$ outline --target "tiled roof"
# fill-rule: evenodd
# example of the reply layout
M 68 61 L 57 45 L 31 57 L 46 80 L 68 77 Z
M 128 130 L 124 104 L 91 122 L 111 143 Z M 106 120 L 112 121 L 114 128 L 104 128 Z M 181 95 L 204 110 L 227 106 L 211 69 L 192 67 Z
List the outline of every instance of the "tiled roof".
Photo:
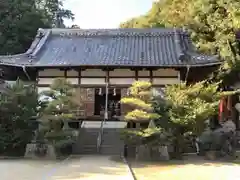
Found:
M 215 56 L 209 56 L 197 53 L 190 40 L 188 33 L 180 29 L 175 29 L 159 28 L 157 29 L 103 29 L 99 30 L 67 29 L 40 29 L 32 45 L 26 53 L 20 55 L 10 56 L 0 56 L 0 63 L 17 64 L 27 66 L 34 66 L 38 67 L 51 66 L 135 66 L 154 67 L 185 66 L 189 65 L 193 66 L 204 65 L 218 64 L 220 63 Z

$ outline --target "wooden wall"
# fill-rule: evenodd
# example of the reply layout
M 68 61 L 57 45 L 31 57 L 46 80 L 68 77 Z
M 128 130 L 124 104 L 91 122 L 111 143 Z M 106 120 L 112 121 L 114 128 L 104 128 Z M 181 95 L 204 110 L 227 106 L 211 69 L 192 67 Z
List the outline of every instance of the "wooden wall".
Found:
M 127 89 L 134 81 L 139 80 L 149 81 L 153 83 L 153 86 L 159 87 L 163 87 L 167 84 L 175 84 L 180 82 L 180 73 L 173 69 L 146 70 L 117 69 L 110 71 L 104 71 L 100 69 L 94 69 L 78 70 L 80 71 L 74 70 L 44 69 L 46 70 L 39 71 L 37 76 L 38 88 L 39 92 L 48 89 L 50 84 L 54 81 L 55 78 L 65 78 L 71 82 L 75 87 L 76 96 L 73 101 L 81 102 L 82 106 L 80 107 L 81 117 L 94 117 L 95 97 L 95 88 L 101 87 L 105 88 L 107 81 L 111 87 L 121 88 L 121 97 L 127 96 Z M 128 107 L 124 105 L 121 105 L 121 114 L 124 115 L 128 111 Z
M 147 70 L 142 70 L 136 71 L 138 70 L 122 69 L 117 69 L 110 71 L 104 71 L 100 69 L 96 69 L 78 70 L 80 71 L 72 70 L 66 70 L 50 69 L 46 69 L 38 72 L 37 78 L 39 86 L 47 86 L 53 82 L 54 78 L 64 77 L 65 78 L 75 85 L 90 86 L 103 86 L 107 82 L 112 85 L 116 85 L 127 86 L 131 85 L 134 81 L 139 80 L 150 81 L 154 85 L 159 86 L 157 85 L 175 84 L 180 82 L 180 76 L 179 71 L 172 69 Z

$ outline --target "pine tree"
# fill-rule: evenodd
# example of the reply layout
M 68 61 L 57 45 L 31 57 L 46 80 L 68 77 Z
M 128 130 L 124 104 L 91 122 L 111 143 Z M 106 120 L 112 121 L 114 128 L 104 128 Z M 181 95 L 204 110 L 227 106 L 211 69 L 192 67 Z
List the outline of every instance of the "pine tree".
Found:
M 142 144 L 146 143 L 150 143 L 150 141 L 144 141 L 150 137 L 154 136 L 155 133 L 159 133 L 161 129 L 159 129 L 154 126 L 150 126 L 152 125 L 154 120 L 160 118 L 160 115 L 154 112 L 154 106 L 153 108 L 154 99 L 152 86 L 150 82 L 144 81 L 137 81 L 132 84 L 132 85 L 129 90 L 130 90 L 130 93 L 128 97 L 125 97 L 121 99 L 121 103 L 129 106 L 132 107 L 132 110 L 128 112 L 125 116 L 125 120 L 129 122 L 133 122 L 141 125 L 136 128 L 129 131 L 127 130 L 125 133 L 126 137 L 124 138 L 130 141 L 130 143 L 138 143 Z
M 2 94 L 0 98 L 0 132 L 1 136 L 0 141 L 0 153 L 5 153 L 9 155 L 17 154 L 19 155 L 23 155 L 25 148 L 26 144 L 32 140 L 36 126 L 35 127 L 36 121 L 32 119 L 37 116 L 38 110 L 38 94 L 34 85 L 26 85 L 23 81 L 17 80 L 15 84 L 12 85 L 7 88 L 7 93 Z
M 42 114 L 45 118 L 49 118 L 52 130 L 61 130 L 61 124 L 65 121 L 73 120 L 77 118 L 77 111 L 79 107 L 79 105 L 73 101 L 74 97 L 74 89 L 71 84 L 70 82 L 69 82 L 65 79 L 56 79 L 50 87 L 50 91 L 44 91 L 42 94 L 44 97 L 43 101 L 45 105 L 43 107 Z
M 176 84 L 176 85 L 167 86 L 165 92 L 165 102 L 167 107 L 167 111 L 165 111 L 165 115 L 169 120 L 171 124 L 171 130 L 172 136 L 174 140 L 173 143 L 175 151 L 177 157 L 181 156 L 182 149 L 185 144 L 184 143 L 185 135 L 189 135 L 189 134 L 197 136 L 203 132 L 206 127 L 205 121 L 214 116 L 217 115 L 219 103 L 221 98 L 236 93 L 235 91 L 222 91 L 219 87 L 219 83 L 210 83 L 203 81 L 192 85 L 188 85 L 185 83 Z
M 124 97 L 126 98 L 121 99 L 121 103 L 130 105 L 131 106 L 135 109 L 134 110 L 127 113 L 125 117 L 126 120 L 129 121 L 133 121 L 143 123 L 148 122 L 151 120 L 159 118 L 159 115 L 153 112 L 154 110 L 152 105 L 153 101 L 153 97 L 152 86 L 150 82 L 140 81 L 135 81 L 130 88 L 130 93 L 129 97 Z

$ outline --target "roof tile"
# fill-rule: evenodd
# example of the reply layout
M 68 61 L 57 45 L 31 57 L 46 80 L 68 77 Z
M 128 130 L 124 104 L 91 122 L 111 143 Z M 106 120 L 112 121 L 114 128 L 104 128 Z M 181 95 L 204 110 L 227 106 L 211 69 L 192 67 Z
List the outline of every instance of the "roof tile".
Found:
M 39 41 L 39 36 L 35 37 L 38 38 L 27 53 L 17 56 L 0 56 L 0 63 L 12 63 L 23 64 L 29 66 L 112 66 L 182 66 L 215 63 L 220 63 L 216 57 L 199 54 L 194 48 L 187 32 L 179 29 L 174 29 L 160 28 L 156 29 L 152 28 L 153 29 L 101 29 L 92 30 L 72 29 L 42 29 L 38 31 L 43 35 Z

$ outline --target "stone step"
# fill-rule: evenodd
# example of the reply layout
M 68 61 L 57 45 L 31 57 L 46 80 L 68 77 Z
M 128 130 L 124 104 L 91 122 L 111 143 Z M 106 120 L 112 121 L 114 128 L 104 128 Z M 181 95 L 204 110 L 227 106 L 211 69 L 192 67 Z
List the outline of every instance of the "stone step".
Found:
M 76 147 L 74 153 L 77 154 L 84 154 L 89 153 L 87 154 L 95 153 L 93 154 L 97 153 L 97 146 L 95 145 L 83 145 L 85 146 L 80 146 Z
M 117 128 L 107 128 L 109 129 L 104 129 L 102 140 L 101 149 L 100 148 L 100 153 L 103 154 L 108 155 L 106 154 L 113 155 L 121 155 L 123 153 L 124 143 L 121 139 L 120 137 L 120 133 L 121 129 Z
M 101 126 L 101 121 L 83 121 L 81 125 L 81 128 L 100 128 Z
M 100 153 L 103 154 L 108 155 L 106 154 L 111 155 L 121 155 L 123 153 L 124 147 L 114 146 L 101 146 Z
M 121 121 L 107 121 L 103 123 L 103 128 L 106 129 L 112 129 L 110 128 L 114 129 L 112 128 L 117 129 L 122 129 L 126 127 L 127 126 L 127 122 Z
M 80 131 L 77 142 L 76 143 L 74 147 L 74 153 L 77 154 L 96 154 L 97 152 L 97 140 L 100 130 L 100 128 L 82 128 L 78 131 Z

